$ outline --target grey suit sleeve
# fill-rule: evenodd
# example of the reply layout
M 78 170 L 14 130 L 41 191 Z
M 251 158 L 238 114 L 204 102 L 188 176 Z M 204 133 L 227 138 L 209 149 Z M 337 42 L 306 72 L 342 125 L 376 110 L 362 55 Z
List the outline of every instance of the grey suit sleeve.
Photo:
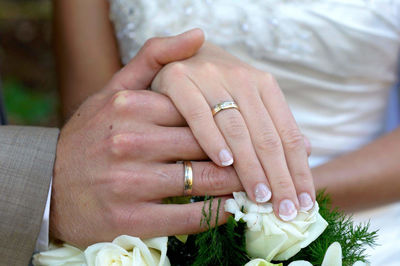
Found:
M 39 233 L 49 187 L 52 176 L 59 130 L 55 129 L 34 127 L 0 126 L 0 265 L 27 265 L 34 250 L 36 240 Z

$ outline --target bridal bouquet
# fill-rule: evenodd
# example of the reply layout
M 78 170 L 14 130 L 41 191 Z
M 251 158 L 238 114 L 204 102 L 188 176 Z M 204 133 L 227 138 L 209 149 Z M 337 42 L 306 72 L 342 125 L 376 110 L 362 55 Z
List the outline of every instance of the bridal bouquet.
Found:
M 218 220 L 218 216 L 212 217 L 211 207 L 213 198 L 209 198 L 208 204 L 203 207 L 203 219 L 199 222 L 208 226 L 208 231 L 196 235 L 169 237 L 161 237 L 144 240 L 130 236 L 119 236 L 110 243 L 97 243 L 83 251 L 68 244 L 64 244 L 60 246 L 52 245 L 48 251 L 34 255 L 33 265 L 120 265 L 177 266 L 184 265 L 205 266 L 230 265 L 251 266 L 302 266 L 317 265 L 328 266 L 351 265 L 357 266 L 366 265 L 365 247 L 375 245 L 376 232 L 368 232 L 369 224 L 354 226 L 351 219 L 336 209 L 331 208 L 329 197 L 322 192 L 319 193 L 314 208 L 306 212 L 300 212 L 292 222 L 283 222 L 274 215 L 271 203 L 257 204 L 250 201 L 244 192 L 233 193 L 234 198 L 227 200 L 224 207 L 226 211 L 233 214 L 225 225 L 212 228 L 211 223 L 212 219 Z

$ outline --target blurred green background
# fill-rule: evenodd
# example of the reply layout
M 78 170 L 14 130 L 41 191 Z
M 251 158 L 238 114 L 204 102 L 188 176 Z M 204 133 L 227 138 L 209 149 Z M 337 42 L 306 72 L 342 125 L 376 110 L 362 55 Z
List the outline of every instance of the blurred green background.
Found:
M 9 124 L 37 125 L 46 126 L 57 126 L 60 122 L 58 108 L 58 99 L 56 86 L 55 69 L 52 53 L 51 36 L 51 0 L 0 0 L 0 78 L 2 82 L 3 93 Z

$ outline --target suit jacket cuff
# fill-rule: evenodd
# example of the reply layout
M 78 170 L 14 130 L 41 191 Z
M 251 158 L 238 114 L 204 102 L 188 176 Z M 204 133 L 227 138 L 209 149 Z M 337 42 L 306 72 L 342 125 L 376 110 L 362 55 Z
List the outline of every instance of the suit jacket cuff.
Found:
M 34 250 L 37 237 L 39 233 L 50 185 L 50 181 L 52 176 L 59 130 L 47 128 L 8 126 L 0 126 L 0 212 L 1 216 L 0 223 L 0 257 L 4 265 L 27 265 Z

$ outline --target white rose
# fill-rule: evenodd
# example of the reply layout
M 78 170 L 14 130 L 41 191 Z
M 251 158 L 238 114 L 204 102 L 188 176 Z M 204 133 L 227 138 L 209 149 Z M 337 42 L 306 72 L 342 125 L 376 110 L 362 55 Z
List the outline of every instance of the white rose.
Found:
M 162 237 L 145 240 L 141 240 L 140 238 L 123 235 L 118 237 L 111 243 L 98 243 L 88 247 L 84 252 L 72 246 L 64 244 L 63 247 L 40 253 L 34 256 L 33 265 L 72 265 L 104 266 L 109 265 L 118 266 L 170 266 L 170 263 L 166 255 L 167 251 L 167 247 L 168 237 Z
M 36 266 L 43 265 L 55 265 L 53 266 L 63 265 L 80 266 L 87 265 L 85 257 L 82 251 L 79 249 L 67 244 L 63 244 L 62 246 L 50 245 L 49 251 L 42 252 L 34 255 L 32 263 Z
M 324 231 L 328 224 L 318 212 L 319 208 L 316 202 L 314 208 L 307 212 L 299 212 L 298 216 L 291 222 L 284 222 L 277 218 L 273 212 L 271 203 L 257 204 L 249 200 L 244 192 L 233 192 L 234 199 L 228 199 L 225 205 L 225 210 L 235 215 L 237 221 L 241 219 L 247 223 L 246 242 L 247 253 L 252 257 L 257 258 L 263 258 L 267 261 L 276 260 L 287 260 L 299 252 L 303 248 L 307 246 L 319 236 Z
M 321 266 L 342 266 L 342 252 L 341 245 L 337 242 L 333 242 L 328 248 L 326 252 Z M 280 264 L 272 264 L 262 259 L 253 259 L 244 266 L 265 266 L 282 265 Z M 313 266 L 310 262 L 302 260 L 297 260 L 299 261 L 294 261 L 289 264 L 288 266 Z M 366 263 L 359 261 L 358 261 L 353 264 L 353 266 L 366 266 Z
M 89 266 L 118 265 L 124 266 L 127 265 L 132 265 L 165 266 L 170 265 L 168 258 L 166 257 L 168 237 L 155 238 L 142 241 L 140 238 L 123 235 L 123 236 L 118 237 L 111 243 L 100 243 L 92 245 L 85 250 L 85 256 Z

